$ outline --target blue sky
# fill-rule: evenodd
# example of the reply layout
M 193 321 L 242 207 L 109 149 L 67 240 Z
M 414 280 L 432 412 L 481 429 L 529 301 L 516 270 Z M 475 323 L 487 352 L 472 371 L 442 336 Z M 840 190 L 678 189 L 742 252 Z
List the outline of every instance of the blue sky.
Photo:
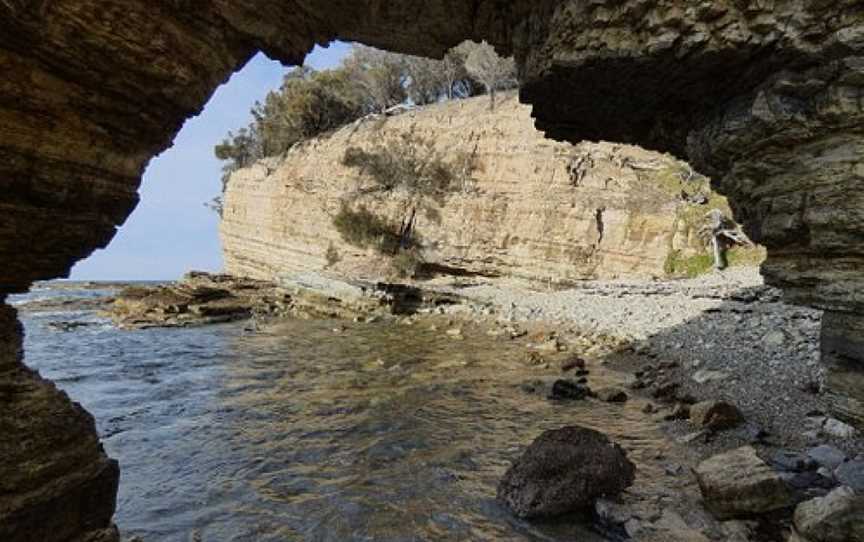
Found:
M 259 54 L 215 93 L 200 116 L 188 120 L 170 148 L 151 162 L 145 173 L 140 193 L 140 203 L 106 249 L 98 251 L 72 269 L 71 279 L 80 280 L 147 280 L 176 279 L 189 270 L 218 271 L 222 269 L 221 249 L 218 233 L 218 216 L 203 205 L 220 192 L 221 164 L 213 155 L 213 148 L 228 132 L 246 126 L 250 120 L 250 110 L 255 101 L 263 99 L 269 91 L 279 87 L 287 68 Z M 318 47 L 307 57 L 306 64 L 318 69 L 336 66 L 350 49 L 350 44 L 335 42 L 327 49 Z

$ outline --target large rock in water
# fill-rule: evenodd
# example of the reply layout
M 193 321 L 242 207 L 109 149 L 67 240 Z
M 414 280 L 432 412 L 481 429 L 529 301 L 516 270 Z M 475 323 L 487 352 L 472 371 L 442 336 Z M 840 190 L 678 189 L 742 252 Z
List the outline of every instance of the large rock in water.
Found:
M 716 455 L 700 463 L 695 472 L 706 506 L 718 517 L 722 519 L 738 517 L 745 517 L 788 507 L 793 504 L 791 492 L 779 475 L 757 456 L 755 448 L 746 446 L 732 451 Z
M 506 473 L 498 486 L 498 498 L 518 516 L 525 518 L 556 516 L 590 507 L 597 498 L 615 496 L 632 484 L 635 476 L 635 466 L 628 459 L 624 450 L 601 433 L 591 429 L 575 426 L 569 426 L 554 430 L 546 431 L 536 439 Z

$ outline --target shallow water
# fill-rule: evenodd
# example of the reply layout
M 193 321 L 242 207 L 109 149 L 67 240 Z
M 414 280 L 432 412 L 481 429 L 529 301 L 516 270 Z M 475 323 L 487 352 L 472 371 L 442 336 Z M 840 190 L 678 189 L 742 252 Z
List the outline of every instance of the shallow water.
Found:
M 288 321 L 252 334 L 242 324 L 186 329 L 117 330 L 91 313 L 24 313 L 27 362 L 54 381 L 95 415 L 108 454 L 121 462 L 121 483 L 116 520 L 125 536 L 138 535 L 148 541 L 423 540 L 602 540 L 572 519 L 535 525 L 514 519 L 495 500 L 496 482 L 525 446 L 544 430 L 571 424 L 589 425 L 608 433 L 631 453 L 642 479 L 661 477 L 650 459 L 665 449 L 657 429 L 647 425 L 636 400 L 623 406 L 596 402 L 556 403 L 521 391 L 518 385 L 539 375 L 524 363 L 525 347 L 466 327 L 466 340 L 457 341 L 421 322 L 411 326 L 380 324 L 348 324 L 344 333 L 333 332 L 341 323 L 329 321 Z M 71 332 L 54 331 L 47 323 L 58 320 L 94 323 Z

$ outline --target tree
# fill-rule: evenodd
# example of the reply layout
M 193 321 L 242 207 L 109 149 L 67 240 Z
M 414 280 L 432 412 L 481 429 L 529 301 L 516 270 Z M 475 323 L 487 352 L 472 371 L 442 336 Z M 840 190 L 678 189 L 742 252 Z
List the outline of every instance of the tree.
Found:
M 356 44 L 349 55 L 343 62 L 342 68 L 351 79 L 362 91 L 368 112 L 383 112 L 390 107 L 402 103 L 406 98 L 405 77 L 405 64 L 403 56 Z
M 343 165 L 357 169 L 376 184 L 362 193 L 402 191 L 406 197 L 405 210 L 398 233 L 400 249 L 412 248 L 417 210 L 425 210 L 427 215 L 435 214 L 435 205 L 441 205 L 448 194 L 465 186 L 464 177 L 469 177 L 474 171 L 474 157 L 470 155 L 444 153 L 436 149 L 433 141 L 424 139 L 405 133 L 395 140 L 377 143 L 369 149 L 350 147 L 346 150 L 342 160 Z
M 472 49 L 465 60 L 465 67 L 468 73 L 482 84 L 490 96 L 490 110 L 494 110 L 495 104 L 496 91 L 514 87 L 517 83 L 515 63 L 512 58 L 503 58 L 499 56 L 491 45 L 484 41 Z

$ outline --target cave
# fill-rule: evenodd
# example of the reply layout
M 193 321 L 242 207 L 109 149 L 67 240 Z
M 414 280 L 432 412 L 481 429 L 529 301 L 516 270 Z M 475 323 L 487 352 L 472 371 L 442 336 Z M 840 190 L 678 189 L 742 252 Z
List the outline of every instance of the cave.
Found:
M 769 249 L 762 271 L 768 283 L 781 288 L 789 301 L 825 310 L 821 347 L 835 416 L 864 428 L 864 111 L 864 10 L 858 0 L 725 0 L 683 3 L 670 0 L 408 1 L 295 0 L 290 2 L 205 0 L 8 0 L 1 2 L 0 60 L 4 75 L 0 91 L 0 298 L 27 290 L 33 281 L 67 276 L 72 265 L 108 243 L 136 205 L 141 176 L 150 159 L 169 147 L 186 119 L 199 113 L 215 89 L 259 51 L 286 64 L 298 64 L 315 45 L 341 39 L 411 54 L 439 57 L 464 39 L 487 40 L 502 53 L 516 56 L 522 83 L 519 99 L 532 106 L 537 127 L 551 138 L 570 141 L 605 140 L 636 144 L 685 158 L 726 196 L 750 237 Z M 13 308 L 0 304 L 0 489 L 0 540 L 66 541 L 117 540 L 112 523 L 119 469 L 101 448 L 92 417 L 49 382 L 25 366 L 21 328 Z

